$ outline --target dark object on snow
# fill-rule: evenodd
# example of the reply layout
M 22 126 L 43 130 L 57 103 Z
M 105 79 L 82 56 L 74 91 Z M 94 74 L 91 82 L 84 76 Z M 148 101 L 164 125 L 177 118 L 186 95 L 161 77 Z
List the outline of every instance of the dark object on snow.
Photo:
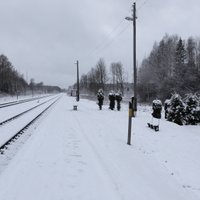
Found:
M 104 94 L 102 89 L 99 89 L 97 95 L 98 103 L 100 111 L 101 109 L 102 111 L 102 107 L 104 98 Z
M 118 92 L 115 94 L 115 98 L 117 102 L 117 109 L 119 112 L 121 108 L 122 94 L 120 92 Z
M 113 91 L 112 90 L 109 94 L 109 98 L 110 104 L 109 105 L 109 109 L 114 110 L 115 106 L 115 95 Z
M 159 131 L 159 125 L 155 125 L 148 123 L 147 123 L 149 128 L 154 129 L 156 132 Z
M 77 112 L 78 105 L 73 105 L 73 110 L 76 110 Z

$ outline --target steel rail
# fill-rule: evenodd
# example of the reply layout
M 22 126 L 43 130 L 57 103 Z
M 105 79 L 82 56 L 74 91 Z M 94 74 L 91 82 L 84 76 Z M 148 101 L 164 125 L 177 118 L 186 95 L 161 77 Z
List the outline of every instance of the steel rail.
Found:
M 8 148 L 8 145 L 12 144 L 11 143 L 16 141 L 28 128 L 38 119 L 52 106 L 60 99 L 60 97 L 58 98 L 46 108 L 35 117 L 27 124 L 19 131 L 16 133 L 11 137 L 2 145 L 0 147 L 0 153 L 3 154 L 4 154 L 4 150 Z
M 54 98 L 52 98 L 42 103 L 27 110 L 12 117 L 1 122 L 0 121 L 0 126 L 1 126 L 19 117 L 32 110 L 50 101 L 56 98 L 55 96 Z
M 11 102 L 3 103 L 0 104 L 0 108 L 2 108 L 12 106 L 19 104 L 26 103 L 27 102 L 34 101 L 39 99 L 46 98 L 52 95 L 48 95 L 48 96 L 37 97 L 29 99 L 27 99 L 16 101 Z

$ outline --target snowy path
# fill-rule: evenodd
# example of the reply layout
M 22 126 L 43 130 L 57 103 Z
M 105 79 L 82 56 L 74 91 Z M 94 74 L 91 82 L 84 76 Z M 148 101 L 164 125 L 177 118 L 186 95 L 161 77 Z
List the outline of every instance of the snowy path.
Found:
M 84 100 L 79 101 L 78 111 L 73 111 L 72 108 L 74 98 L 64 96 L 57 104 L 46 119 L 41 123 L 32 136 L 0 175 L 0 199 L 3 200 L 69 200 L 135 200 L 200 200 L 200 173 L 198 169 L 200 163 L 198 159 L 200 147 L 199 148 L 200 137 L 197 133 L 199 127 L 181 127 L 165 121 L 161 122 L 161 131 L 156 133 L 146 127 L 146 123 L 150 113 L 142 112 L 138 113 L 138 117 L 133 120 L 133 126 L 134 132 L 131 146 L 126 145 L 127 135 L 128 112 L 126 106 L 122 107 L 122 111 L 118 112 L 108 110 L 105 105 L 103 110 L 99 111 L 95 102 Z

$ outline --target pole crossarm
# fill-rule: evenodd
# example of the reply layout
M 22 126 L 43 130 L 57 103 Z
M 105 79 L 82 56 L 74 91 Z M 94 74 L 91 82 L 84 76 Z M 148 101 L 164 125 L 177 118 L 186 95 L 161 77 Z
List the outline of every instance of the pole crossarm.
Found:
M 133 21 L 133 18 L 131 17 L 125 17 L 125 19 L 129 21 Z

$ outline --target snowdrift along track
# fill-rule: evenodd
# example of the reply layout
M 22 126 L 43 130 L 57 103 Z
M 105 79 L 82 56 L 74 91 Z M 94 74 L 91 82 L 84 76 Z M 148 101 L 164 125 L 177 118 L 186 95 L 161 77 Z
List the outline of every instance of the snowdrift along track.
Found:
M 4 150 L 7 149 L 8 145 L 9 145 L 13 142 L 17 140 L 17 138 L 19 138 L 33 123 L 40 117 L 52 106 L 62 97 L 59 97 L 49 105 L 43 110 L 35 117 L 25 125 L 25 126 L 15 133 L 0 146 L 0 153 L 3 154 L 4 154 Z M 46 101 L 45 103 L 47 103 Z M 44 104 L 43 102 L 42 104 Z

